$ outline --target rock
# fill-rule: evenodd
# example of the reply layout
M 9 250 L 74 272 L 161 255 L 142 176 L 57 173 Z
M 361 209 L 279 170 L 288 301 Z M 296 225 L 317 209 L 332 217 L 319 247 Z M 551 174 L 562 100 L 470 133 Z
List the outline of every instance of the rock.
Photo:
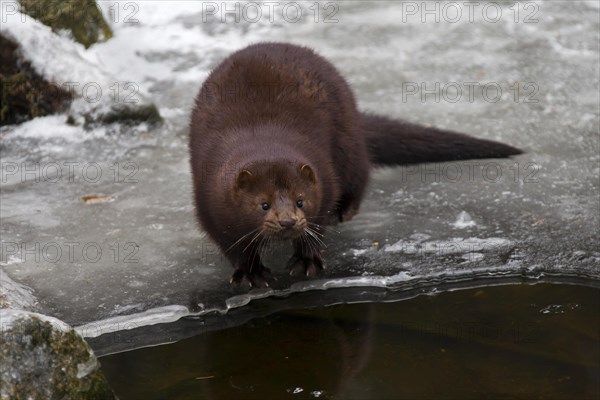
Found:
M 19 123 L 37 117 L 65 111 L 74 95 L 67 91 L 47 81 L 32 68 L 31 63 L 23 59 L 18 49 L 19 47 L 17 43 L 4 35 L 0 34 L 0 126 Z
M 91 60 L 84 47 L 80 44 L 57 35 L 51 28 L 34 19 L 15 11 L 15 14 L 7 15 L 1 27 L 0 34 L 19 46 L 17 52 L 27 63 L 34 72 L 57 88 L 71 95 L 72 100 L 67 111 L 67 122 L 74 125 L 81 125 L 86 128 L 115 123 L 124 124 L 125 127 L 139 124 L 143 122 L 152 125 L 161 123 L 162 119 L 155 105 L 143 91 L 134 82 L 122 82 L 104 69 L 101 60 Z M 11 96 L 7 96 L 7 104 L 14 100 Z M 39 115 L 30 113 L 28 119 Z M 23 122 L 13 119 L 11 123 Z
M 1 309 L 0 314 L 2 329 L 0 340 L 0 398 L 5 399 L 116 399 L 100 369 L 100 364 L 86 342 L 70 327 L 58 319 L 26 311 L 10 309 Z
M 95 0 L 79 0 L 59 1 L 37 0 L 20 0 L 21 10 L 24 13 L 38 20 L 44 24 L 51 27 L 54 32 L 65 30 L 69 31 L 74 39 L 78 42 L 82 44 L 87 48 L 98 41 L 110 39 L 112 36 L 112 32 L 97 5 Z

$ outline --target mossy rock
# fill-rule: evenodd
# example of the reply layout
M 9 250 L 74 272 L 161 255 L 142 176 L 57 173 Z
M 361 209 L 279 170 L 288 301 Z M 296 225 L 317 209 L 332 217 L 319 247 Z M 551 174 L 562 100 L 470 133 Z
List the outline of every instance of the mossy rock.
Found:
M 154 104 L 147 104 L 133 107 L 125 106 L 118 108 L 114 107 L 110 112 L 105 114 L 100 117 L 100 122 L 107 124 L 119 122 L 119 123 L 130 124 L 137 124 L 145 122 L 151 125 L 159 124 L 163 122 L 158 110 Z
M 0 309 L 4 308 L 8 308 L 10 305 L 7 298 L 4 294 L 0 293 Z
M 99 363 L 84 340 L 72 329 L 65 329 L 63 324 L 53 323 L 39 318 L 35 314 L 13 310 L 1 311 L 18 315 L 8 329 L 3 330 L 0 337 L 0 357 L 1 373 L 0 398 L 6 399 L 85 399 L 112 400 L 116 399 L 99 367 Z
M 95 0 L 20 0 L 21 8 L 22 12 L 38 20 L 44 24 L 51 27 L 53 31 L 66 30 L 70 31 L 74 39 L 88 48 L 93 44 L 103 40 L 109 40 L 112 36 L 112 32 L 97 5 Z
M 19 123 L 39 116 L 43 116 L 64 111 L 74 96 L 58 86 L 46 81 L 34 71 L 30 63 L 21 57 L 17 43 L 0 34 L 0 80 L 0 126 Z

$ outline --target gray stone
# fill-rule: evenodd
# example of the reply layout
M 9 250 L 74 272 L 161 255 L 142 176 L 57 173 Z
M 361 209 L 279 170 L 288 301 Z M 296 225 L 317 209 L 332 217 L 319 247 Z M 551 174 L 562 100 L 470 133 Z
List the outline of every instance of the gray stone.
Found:
M 11 309 L 1 309 L 0 314 L 0 321 L 2 328 L 0 343 L 0 399 L 103 399 L 110 400 L 116 398 L 100 370 L 99 362 L 85 341 L 71 328 L 60 320 L 40 314 Z

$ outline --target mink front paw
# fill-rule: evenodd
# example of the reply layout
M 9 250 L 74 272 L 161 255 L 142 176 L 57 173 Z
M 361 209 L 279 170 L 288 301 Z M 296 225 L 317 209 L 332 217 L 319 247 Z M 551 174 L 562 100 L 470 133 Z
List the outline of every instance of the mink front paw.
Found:
M 318 271 L 327 268 L 324 261 L 319 253 L 308 255 L 296 255 L 292 256 L 288 262 L 287 267 L 289 271 L 290 275 L 295 276 L 301 275 L 305 275 L 309 277 L 314 277 Z
M 256 265 L 251 268 L 241 267 L 236 268 L 231 278 L 230 283 L 239 286 L 249 286 L 253 288 L 265 288 L 270 287 L 269 282 L 273 282 L 274 279 L 269 268 L 265 267 L 262 264 L 257 266 Z

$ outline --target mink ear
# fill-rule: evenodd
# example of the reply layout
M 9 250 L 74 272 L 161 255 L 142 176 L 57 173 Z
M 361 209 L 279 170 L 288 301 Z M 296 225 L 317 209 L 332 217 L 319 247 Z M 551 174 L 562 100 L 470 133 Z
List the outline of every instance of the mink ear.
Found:
M 236 181 L 236 189 L 245 189 L 249 187 L 254 181 L 254 176 L 249 170 L 243 169 L 238 175 Z
M 314 184 L 316 183 L 316 176 L 313 169 L 308 165 L 307 164 L 303 164 L 299 166 L 300 175 L 306 180 L 311 183 Z

